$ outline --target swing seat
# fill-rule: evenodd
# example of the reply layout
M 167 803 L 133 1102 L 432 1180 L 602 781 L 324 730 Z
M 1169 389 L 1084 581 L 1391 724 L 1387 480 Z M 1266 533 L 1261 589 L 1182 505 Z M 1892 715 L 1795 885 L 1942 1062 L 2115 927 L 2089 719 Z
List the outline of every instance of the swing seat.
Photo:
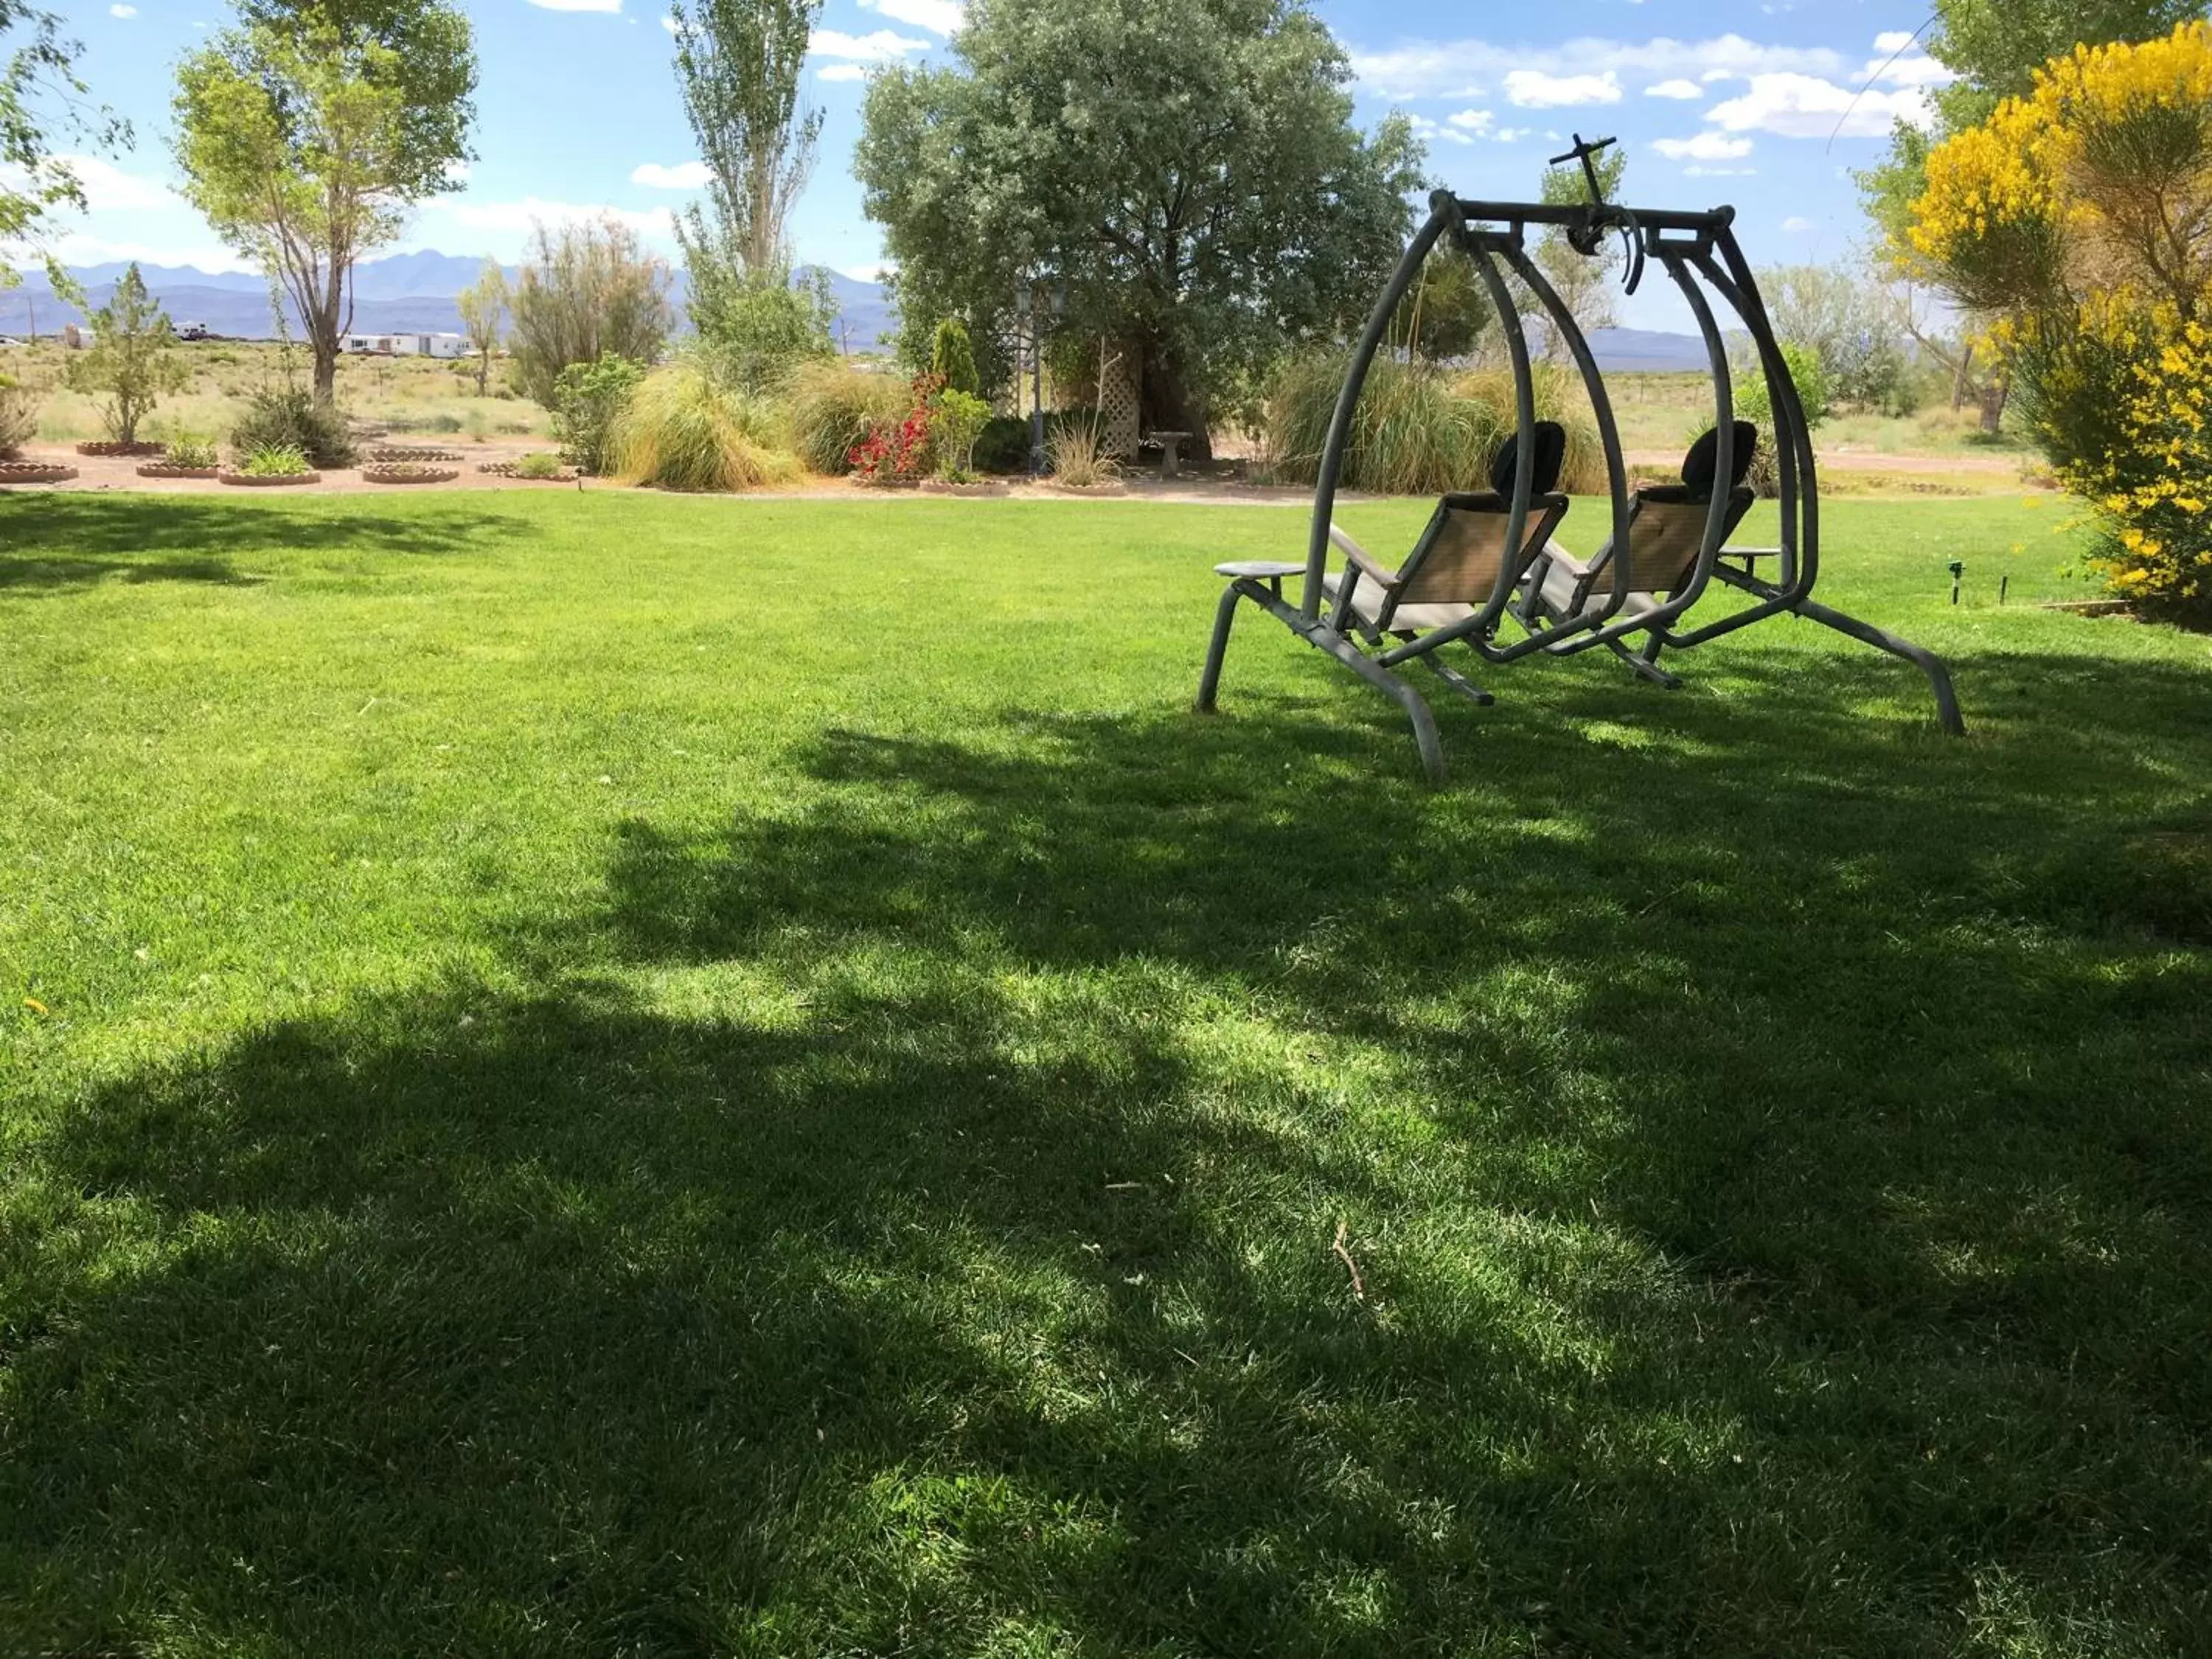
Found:
M 1509 559 L 1508 534 L 1519 453 L 1516 434 L 1503 446 L 1492 465 L 1490 492 L 1443 495 L 1414 546 L 1395 570 L 1369 552 L 1332 520 L 1328 537 L 1348 562 L 1323 579 L 1323 587 L 1340 629 L 1354 628 L 1371 639 L 1386 635 L 1408 639 L 1465 621 L 1492 604 Z M 1504 587 L 1509 592 L 1545 549 L 1571 502 L 1556 489 L 1565 456 L 1565 432 L 1555 422 L 1535 423 L 1532 493 L 1522 544 Z
M 1650 614 L 1690 580 L 1704 544 L 1717 478 L 1717 430 L 1707 432 L 1694 443 L 1683 461 L 1679 484 L 1640 487 L 1631 500 L 1628 537 L 1629 592 L 1613 618 L 1617 622 Z M 1539 617 L 1557 626 L 1606 607 L 1614 590 L 1612 561 L 1619 556 L 1610 541 L 1586 564 L 1554 545 L 1529 572 L 1522 617 Z M 1756 499 L 1745 484 L 1760 434 L 1750 422 L 1735 422 L 1734 462 L 1722 534 L 1723 544 L 1737 528 Z

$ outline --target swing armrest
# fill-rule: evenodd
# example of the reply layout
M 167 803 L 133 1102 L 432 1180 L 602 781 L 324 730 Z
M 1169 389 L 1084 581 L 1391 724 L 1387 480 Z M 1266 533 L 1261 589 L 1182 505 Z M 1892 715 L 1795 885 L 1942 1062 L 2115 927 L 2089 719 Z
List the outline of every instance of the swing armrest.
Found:
M 1329 532 L 1331 541 L 1361 573 L 1387 590 L 1396 587 L 1400 582 L 1399 574 L 1370 555 L 1339 526 L 1332 523 Z

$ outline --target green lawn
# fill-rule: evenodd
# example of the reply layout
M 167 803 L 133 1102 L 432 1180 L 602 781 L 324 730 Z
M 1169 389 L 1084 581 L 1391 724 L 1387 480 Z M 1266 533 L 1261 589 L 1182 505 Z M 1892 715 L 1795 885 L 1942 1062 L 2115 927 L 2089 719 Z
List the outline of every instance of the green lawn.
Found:
M 1972 735 L 1943 739 L 1911 669 L 1802 623 L 1775 623 L 1683 659 L 1691 687 L 1668 696 L 1592 657 L 1494 671 L 1499 707 L 1438 706 L 1455 782 L 1431 793 L 1394 708 L 1254 611 L 1240 623 L 1218 720 L 1188 713 L 1222 559 L 1296 551 L 1297 513 L 1125 504 L 729 501 L 564 493 L 313 501 L 21 495 L 0 508 L 0 1653 L 206 1656 L 408 1655 L 2160 1655 L 2212 1650 L 2212 643 L 1993 601 L 2061 592 L 2053 508 L 2004 501 L 1834 504 L 1826 597 L 1950 654 Z M 1403 545 L 1425 510 L 1412 502 L 1345 514 L 1370 546 Z

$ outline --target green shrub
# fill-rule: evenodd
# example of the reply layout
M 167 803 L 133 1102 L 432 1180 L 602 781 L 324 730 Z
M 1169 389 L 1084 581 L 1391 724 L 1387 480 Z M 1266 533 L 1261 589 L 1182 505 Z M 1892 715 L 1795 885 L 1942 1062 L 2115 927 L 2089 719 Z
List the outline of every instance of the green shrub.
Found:
M 334 408 L 319 404 L 303 388 L 264 388 L 250 394 L 246 409 L 229 432 L 229 443 L 234 453 L 250 456 L 262 450 L 289 448 L 299 451 L 314 468 L 341 468 L 353 465 L 356 448 L 342 418 Z
M 837 476 L 851 471 L 850 452 L 866 440 L 876 422 L 898 420 L 907 410 L 909 393 L 907 384 L 895 376 L 869 372 L 833 360 L 803 363 L 793 374 L 786 399 L 793 444 L 800 459 L 816 472 Z
M 982 399 L 948 386 L 939 393 L 930 419 L 930 434 L 939 476 L 962 482 L 972 477 L 970 469 L 975 441 L 989 416 L 989 405 Z
M 938 325 L 933 342 L 930 371 L 940 378 L 946 388 L 972 397 L 979 394 L 980 386 L 971 340 L 966 325 L 957 318 L 946 318 Z
M 296 444 L 263 444 L 253 449 L 240 470 L 244 475 L 254 477 L 297 477 L 313 470 L 306 453 Z
M 586 473 L 597 476 L 612 470 L 612 433 L 627 403 L 646 374 L 641 365 L 609 352 L 593 362 L 573 363 L 559 371 L 553 391 L 553 425 L 565 460 Z
M 216 447 L 211 441 L 199 434 L 180 431 L 167 441 L 164 459 L 166 465 L 187 469 L 204 469 L 215 467 L 218 463 Z
M 15 459 L 20 453 L 21 446 L 36 435 L 39 422 L 39 398 L 30 388 L 20 385 L 13 377 L 0 373 L 0 459 Z
M 533 452 L 520 457 L 513 469 L 516 477 L 527 479 L 543 480 L 558 478 L 563 470 L 560 456 L 548 452 Z
M 627 482 L 690 491 L 738 491 L 794 478 L 801 472 L 797 459 L 776 447 L 778 416 L 773 406 L 718 380 L 696 358 L 682 358 L 640 380 L 615 422 L 611 440 L 616 471 Z
M 1818 352 L 1811 348 L 1784 341 L 1780 350 L 1803 410 L 1808 429 L 1817 428 L 1827 417 L 1831 409 L 1829 381 Z M 1737 417 L 1754 422 L 1765 433 L 1771 433 L 1774 425 L 1769 392 L 1765 376 L 1755 362 L 1738 368 L 1734 375 L 1734 398 Z
M 1006 474 L 1027 471 L 1030 459 L 1030 427 L 1027 416 L 998 416 L 986 421 L 974 447 L 972 465 L 978 472 Z

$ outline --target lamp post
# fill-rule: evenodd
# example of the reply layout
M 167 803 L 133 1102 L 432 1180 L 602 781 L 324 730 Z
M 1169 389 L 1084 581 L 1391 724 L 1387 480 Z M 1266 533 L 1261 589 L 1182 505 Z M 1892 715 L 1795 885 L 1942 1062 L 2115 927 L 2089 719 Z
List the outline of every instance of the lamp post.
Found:
M 1042 278 L 1032 269 L 1019 279 L 1015 298 L 1018 340 L 1026 335 L 1031 382 L 1030 465 L 1032 476 L 1042 476 L 1047 470 L 1048 456 L 1042 402 L 1042 340 L 1044 306 L 1039 303 Z M 1064 279 L 1053 283 L 1048 302 L 1051 317 L 1056 323 L 1065 313 L 1066 289 Z

